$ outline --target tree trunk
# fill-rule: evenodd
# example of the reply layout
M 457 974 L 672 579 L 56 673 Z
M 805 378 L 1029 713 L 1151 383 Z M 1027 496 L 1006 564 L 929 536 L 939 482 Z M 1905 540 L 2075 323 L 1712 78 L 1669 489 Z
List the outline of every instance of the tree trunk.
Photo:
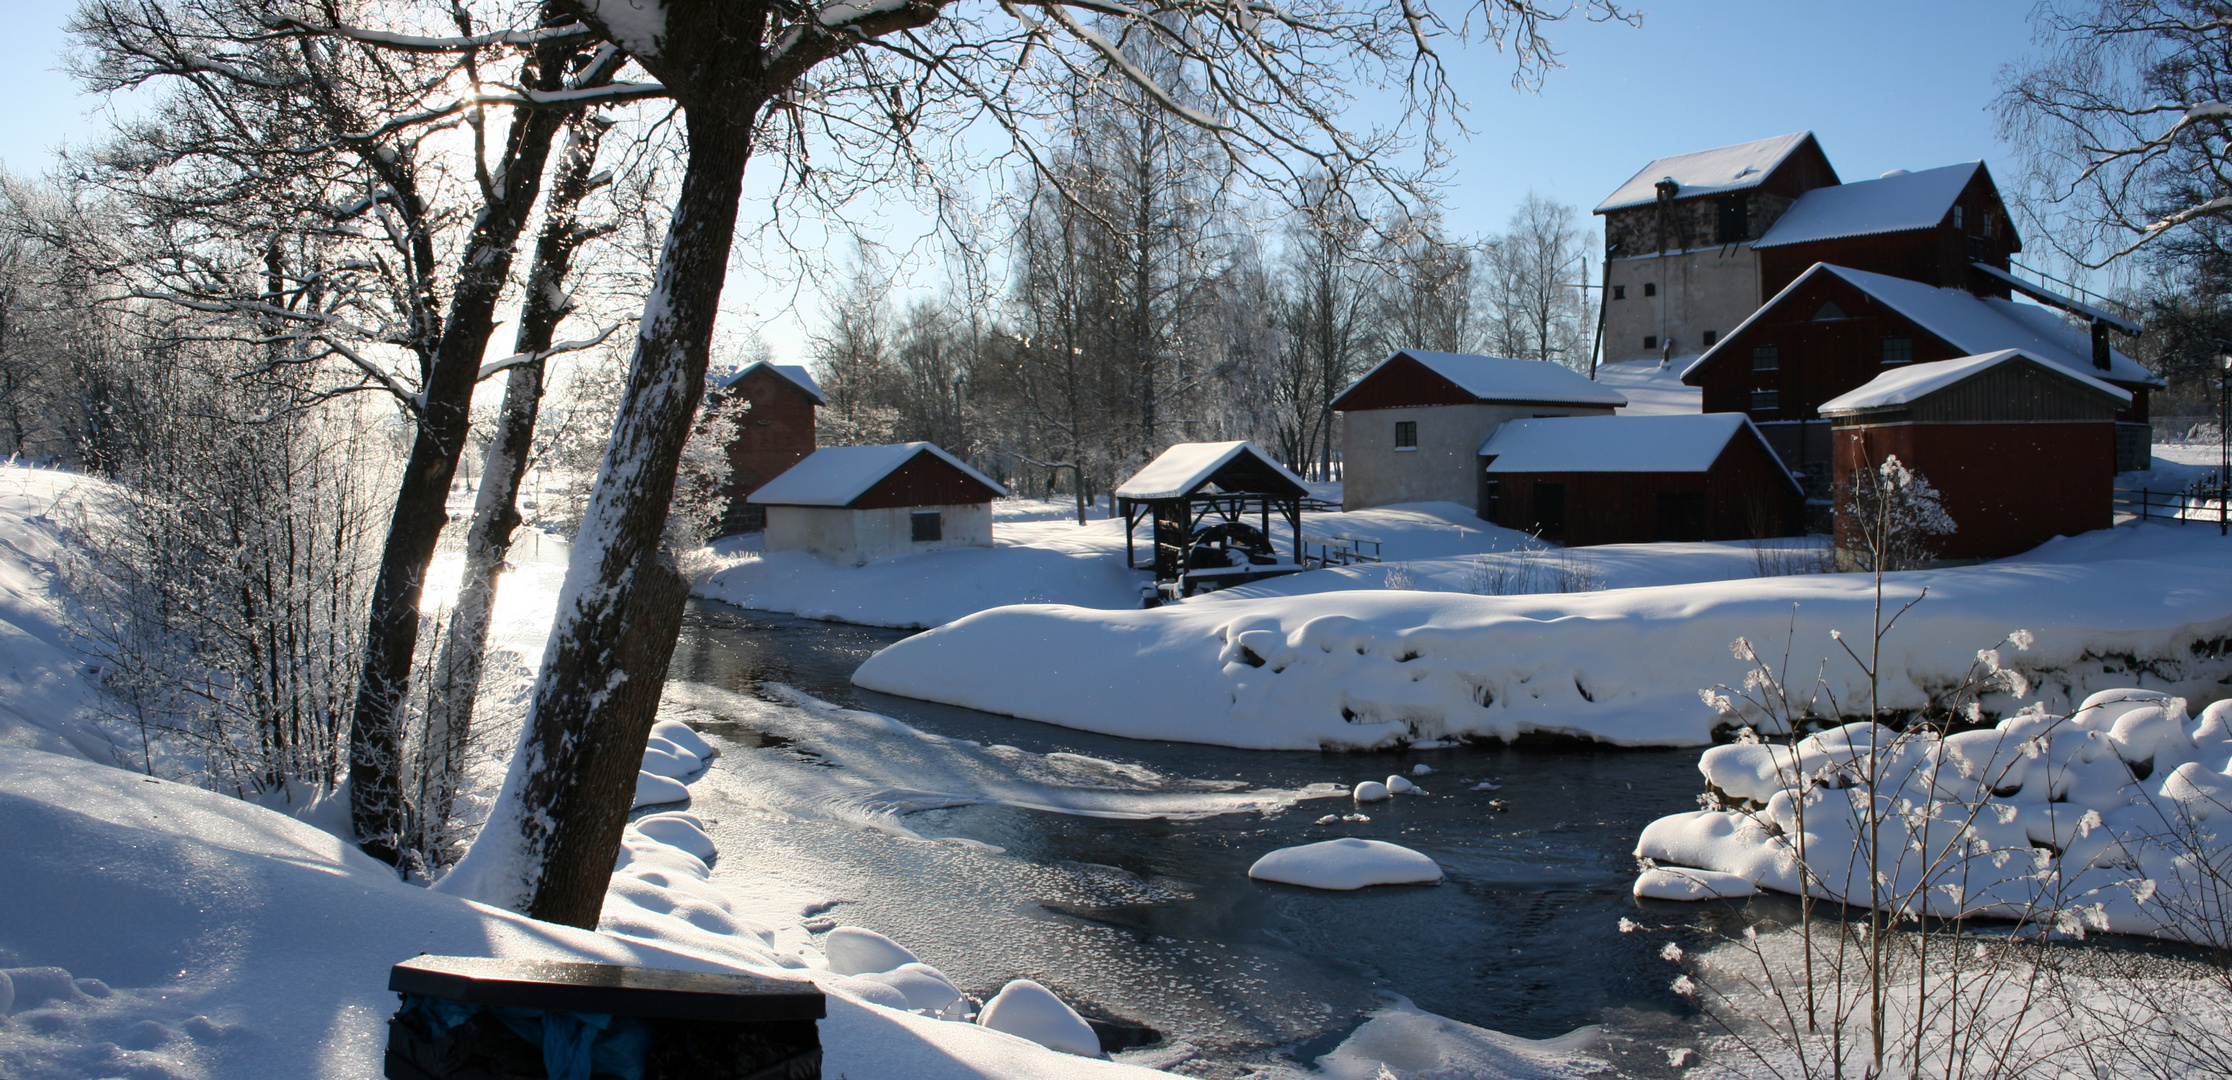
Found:
M 483 207 L 459 259 L 460 271 L 443 332 L 420 394 L 422 413 L 395 503 L 368 614 L 364 657 L 353 709 L 350 752 L 351 823 L 362 849 L 385 862 L 400 863 L 406 839 L 413 834 L 405 793 L 404 718 L 400 707 L 417 644 L 420 596 L 447 514 L 448 489 L 467 436 L 471 399 L 487 343 L 494 330 L 494 308 L 507 281 L 517 239 L 538 196 L 550 145 L 566 115 L 556 110 L 516 111 L 496 184 L 499 201 Z M 561 86 L 563 56 L 549 56 L 538 67 L 543 90 Z
M 544 384 L 545 361 L 538 359 L 514 367 L 508 374 L 501 412 L 487 454 L 466 543 L 466 566 L 456 607 L 434 671 L 434 690 L 428 695 L 425 742 L 428 758 L 421 772 L 418 850 L 433 862 L 448 863 L 446 831 L 470 734 L 498 578 L 520 519 L 517 498 L 533 441 Z M 575 253 L 588 234 L 578 226 L 578 207 L 587 194 L 605 121 L 591 116 L 576 119 L 556 172 L 523 301 L 514 353 L 538 356 L 550 348 L 557 326 L 572 309 L 563 289 Z
M 763 97 L 719 108 L 686 110 L 690 156 L 608 450 L 573 552 L 532 709 L 494 812 L 472 849 L 442 885 L 445 889 L 552 921 L 587 927 L 596 925 L 687 590 L 658 554 L 680 456 L 703 392 L 710 338 L 729 253 L 751 135 Z

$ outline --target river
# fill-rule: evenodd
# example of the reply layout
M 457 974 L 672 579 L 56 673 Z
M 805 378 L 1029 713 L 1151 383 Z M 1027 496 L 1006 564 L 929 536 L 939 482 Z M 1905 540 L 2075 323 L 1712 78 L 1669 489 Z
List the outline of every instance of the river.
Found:
M 699 689 L 697 722 L 729 756 L 692 784 L 693 810 L 711 819 L 721 853 L 715 872 L 740 886 L 762 873 L 810 887 L 838 902 L 813 925 L 855 924 L 889 934 L 981 996 L 1013 977 L 1035 977 L 1124 1038 L 1194 1053 L 1188 1072 L 1239 1076 L 1258 1064 L 1307 1060 L 1332 1046 L 1392 992 L 1430 1012 L 1515 1035 L 1541 1039 L 1600 1023 L 1623 1073 L 1665 1063 L 1649 1034 L 1687 1027 L 1656 937 L 1620 934 L 1618 920 L 1634 912 L 1632 842 L 1652 818 L 1696 806 L 1696 752 L 1597 749 L 1570 745 L 1470 747 L 1383 753 L 1264 752 L 1117 738 L 859 690 L 848 679 L 861 660 L 907 632 L 805 620 L 693 600 L 669 676 L 675 690 Z M 1177 790 L 1181 779 L 1243 790 L 1292 792 L 1433 768 L 1416 779 L 1430 794 L 1361 806 L 1370 821 L 1314 825 L 1323 814 L 1349 812 L 1348 799 L 1310 799 L 1279 809 L 1176 819 L 1119 820 L 989 804 L 912 810 L 882 829 L 782 801 L 777 790 L 829 777 L 804 771 L 846 767 L 835 727 L 820 751 L 813 723 L 790 723 L 783 738 L 766 735 L 767 706 L 705 704 L 704 687 L 764 698 L 786 687 L 837 705 L 881 714 L 954 741 L 953 750 L 1036 775 L 1071 761 L 1109 763 Z M 1246 868 L 1271 848 L 1345 835 L 1395 841 L 1435 857 L 1447 874 L 1442 884 L 1332 893 L 1252 881 Z M 911 757 L 881 766 L 904 775 Z

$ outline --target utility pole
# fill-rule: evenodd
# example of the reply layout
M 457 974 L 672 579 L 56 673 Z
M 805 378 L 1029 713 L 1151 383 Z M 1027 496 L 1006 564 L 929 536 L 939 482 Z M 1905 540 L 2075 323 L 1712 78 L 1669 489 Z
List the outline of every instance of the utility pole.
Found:
M 2218 491 L 2220 537 L 2232 532 L 2232 510 L 2228 510 L 2228 501 L 2232 501 L 2232 353 L 2223 357 L 2223 368 L 2219 371 L 2220 393 L 2220 465 Z

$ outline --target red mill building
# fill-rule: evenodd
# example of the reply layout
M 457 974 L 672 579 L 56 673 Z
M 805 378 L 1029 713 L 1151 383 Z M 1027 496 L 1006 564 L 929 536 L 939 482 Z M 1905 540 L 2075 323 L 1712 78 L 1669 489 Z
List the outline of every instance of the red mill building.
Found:
M 750 408 L 738 419 L 735 436 L 727 446 L 732 470 L 728 509 L 719 532 L 727 535 L 764 528 L 765 508 L 745 502 L 749 495 L 814 452 L 816 448 L 816 409 L 827 401 L 805 367 L 759 362 L 748 365 L 722 379 L 712 392 L 725 398 L 742 398 Z

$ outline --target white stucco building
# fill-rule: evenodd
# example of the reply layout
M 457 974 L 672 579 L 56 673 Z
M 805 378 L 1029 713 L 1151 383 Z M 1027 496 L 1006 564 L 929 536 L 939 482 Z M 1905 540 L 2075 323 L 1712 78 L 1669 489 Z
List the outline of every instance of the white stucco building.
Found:
M 836 562 L 859 565 L 885 557 L 956 547 L 991 547 L 993 542 L 990 500 L 1007 494 L 1007 489 L 931 443 L 913 443 L 822 448 L 751 493 L 749 503 L 766 508 L 765 551 L 807 551 Z

